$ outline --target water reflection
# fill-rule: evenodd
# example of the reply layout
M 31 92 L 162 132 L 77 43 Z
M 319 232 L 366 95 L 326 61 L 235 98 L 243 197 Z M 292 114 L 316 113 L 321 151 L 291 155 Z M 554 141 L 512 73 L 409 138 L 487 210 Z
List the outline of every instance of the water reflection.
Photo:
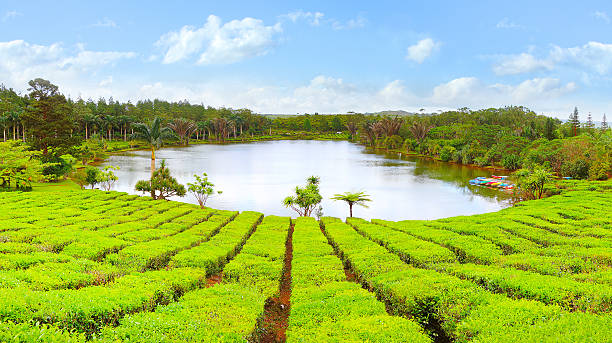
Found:
M 224 194 L 209 201 L 208 206 L 221 209 L 254 210 L 268 214 L 295 215 L 281 205 L 282 199 L 291 193 L 296 185 L 303 184 L 306 177 L 317 174 L 321 179 L 324 214 L 344 218 L 348 212 L 346 204 L 329 200 L 333 194 L 348 191 L 366 191 L 374 200 L 367 209 L 359 207 L 355 208 L 354 215 L 365 218 L 383 218 L 392 220 L 413 219 L 430 219 L 495 211 L 507 206 L 507 195 L 499 191 L 469 185 L 469 179 L 479 176 L 489 176 L 487 171 L 410 156 L 400 157 L 396 154 L 376 154 L 358 145 L 343 141 L 277 141 L 245 144 L 223 145 L 197 145 L 184 148 L 168 148 L 156 152 L 158 165 L 164 158 L 175 177 L 182 183 L 193 181 L 193 174 L 205 172 Z M 122 167 L 117 173 L 119 180 L 114 189 L 136 194 L 134 186 L 138 180 L 148 178 L 150 174 L 150 151 L 138 151 L 127 154 L 111 156 L 107 163 Z M 197 203 L 190 195 L 176 200 Z

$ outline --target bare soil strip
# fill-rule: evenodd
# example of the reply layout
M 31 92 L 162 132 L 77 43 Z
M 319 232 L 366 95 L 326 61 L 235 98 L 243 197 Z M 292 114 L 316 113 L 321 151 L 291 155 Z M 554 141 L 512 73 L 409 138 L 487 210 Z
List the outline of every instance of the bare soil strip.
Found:
M 288 326 L 288 322 L 290 311 L 291 283 L 291 273 L 293 249 L 292 242 L 292 238 L 294 227 L 293 223 L 289 230 L 288 237 L 286 243 L 286 249 L 284 261 L 284 267 L 280 285 L 280 291 L 278 297 L 269 298 L 265 303 L 263 318 L 260 323 L 260 327 L 255 330 L 259 333 L 254 341 L 264 343 L 277 343 L 286 341 L 286 330 Z

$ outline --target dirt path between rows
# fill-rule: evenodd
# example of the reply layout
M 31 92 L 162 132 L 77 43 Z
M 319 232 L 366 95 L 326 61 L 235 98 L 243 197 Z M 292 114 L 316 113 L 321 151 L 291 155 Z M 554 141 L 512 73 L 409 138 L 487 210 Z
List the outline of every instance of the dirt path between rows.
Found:
M 279 296 L 268 299 L 265 305 L 263 319 L 261 325 L 261 330 L 257 342 L 268 343 L 277 343 L 286 341 L 286 330 L 288 326 L 288 322 L 290 311 L 291 283 L 291 272 L 293 251 L 292 240 L 294 225 L 292 224 L 289 230 L 288 237 L 286 243 L 286 250 L 284 260 L 284 267 L 281 279 Z

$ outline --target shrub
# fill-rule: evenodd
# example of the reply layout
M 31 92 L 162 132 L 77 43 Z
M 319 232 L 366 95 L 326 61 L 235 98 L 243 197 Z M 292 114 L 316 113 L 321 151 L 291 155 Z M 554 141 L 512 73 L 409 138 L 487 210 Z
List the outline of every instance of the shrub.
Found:
M 456 148 L 452 146 L 447 145 L 443 147 L 440 152 L 440 159 L 445 162 L 447 162 L 451 160 L 456 152 Z
M 579 159 L 574 161 L 569 162 L 565 162 L 562 166 L 561 171 L 564 176 L 568 176 L 577 179 L 587 179 L 589 175 L 589 169 L 590 167 L 589 162 L 583 159 Z
M 521 163 L 519 156 L 518 156 L 514 154 L 509 154 L 511 155 L 504 156 L 502 159 L 502 166 L 507 169 L 514 170 L 520 168 Z

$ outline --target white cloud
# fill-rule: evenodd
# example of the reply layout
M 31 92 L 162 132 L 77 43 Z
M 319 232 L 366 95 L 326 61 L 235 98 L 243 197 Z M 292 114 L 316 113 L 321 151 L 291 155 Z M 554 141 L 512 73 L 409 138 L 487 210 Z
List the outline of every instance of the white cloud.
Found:
M 600 11 L 595 11 L 593 14 L 593 16 L 597 19 L 601 20 L 607 23 L 610 23 L 610 19 L 606 12 Z
M 564 48 L 554 46 L 550 53 L 550 58 L 555 62 L 560 63 L 578 65 L 584 68 L 592 70 L 601 75 L 608 74 L 612 69 L 612 44 L 608 44 L 591 41 L 580 47 Z
M 265 26 L 261 20 L 247 17 L 241 20 L 235 20 L 222 24 L 219 17 L 210 15 L 202 28 L 196 28 L 192 26 L 184 26 L 177 32 L 171 32 L 164 34 L 155 44 L 165 49 L 163 63 L 173 63 L 187 58 L 197 53 L 201 53 L 197 63 L 203 64 L 225 64 L 234 63 L 248 58 L 267 54 L 272 46 L 277 43 L 277 35 L 283 31 L 280 23 L 270 26 Z
M 576 88 L 575 83 L 571 82 L 564 84 L 558 79 L 552 78 L 537 78 L 526 80 L 517 85 L 498 84 L 493 84 L 487 85 L 477 78 L 473 77 L 462 77 L 437 86 L 433 89 L 433 93 L 429 100 L 434 104 L 462 107 L 465 106 L 473 108 L 508 105 L 511 104 L 535 104 L 544 99 L 547 101 L 558 98 L 563 95 L 573 92 Z
M 105 17 L 101 20 L 99 20 L 94 24 L 90 26 L 94 27 L 100 27 L 117 28 L 118 26 L 114 21 L 106 17 Z
M 430 38 L 426 38 L 421 40 L 414 45 L 410 46 L 407 50 L 407 54 L 406 58 L 420 64 L 426 59 L 435 51 L 440 48 L 440 43 L 435 41 Z
M 549 110 L 558 113 L 573 108 L 573 104 L 565 103 L 567 97 L 578 88 L 573 82 L 565 83 L 553 78 L 539 78 L 529 79 L 516 84 L 487 84 L 474 77 L 463 77 L 438 85 L 425 95 L 416 95 L 407 88 L 402 80 L 394 80 L 378 88 L 349 83 L 342 79 L 324 75 L 319 75 L 310 80 L 307 84 L 289 88 L 251 84 L 220 84 L 212 81 L 202 84 L 172 84 L 160 82 L 145 85 L 138 89 L 137 98 L 160 98 L 178 101 L 184 99 L 197 103 L 203 102 L 212 106 L 227 106 L 235 108 L 247 107 L 261 113 L 342 113 L 347 111 L 372 112 L 388 109 L 402 109 L 410 111 L 417 111 L 422 107 L 428 111 L 466 107 L 475 109 L 511 105 L 524 105 L 535 110 Z
M 551 70 L 554 66 L 554 62 L 546 59 L 537 59 L 531 54 L 527 53 L 523 53 L 518 55 L 503 56 L 502 60 L 492 68 L 497 75 L 508 75 L 532 72 L 542 70 Z
M 361 16 L 357 16 L 356 18 L 350 19 L 344 23 L 339 21 L 335 20 L 332 21 L 332 28 L 336 30 L 351 29 L 361 28 L 365 26 L 367 24 L 367 20 L 363 17 Z
M 14 10 L 10 10 L 12 11 L 7 11 L 2 18 L 2 21 L 5 22 L 11 19 L 13 19 L 17 17 L 22 15 L 22 14 Z
M 324 13 L 320 12 L 314 12 L 300 10 L 281 15 L 278 17 L 281 22 L 287 20 L 296 23 L 302 20 L 306 21 L 309 25 L 314 26 L 330 25 L 335 30 L 354 29 L 364 27 L 367 23 L 367 19 L 360 15 L 354 18 L 344 21 L 332 18 L 326 19 Z
M 521 25 L 519 25 L 511 21 L 509 18 L 505 17 L 496 24 L 496 28 L 501 29 L 520 29 L 525 28 Z
M 59 43 L 48 45 L 31 44 L 22 40 L 14 40 L 16 41 L 0 42 L 0 75 L 3 75 L 3 82 L 17 89 L 23 89 L 29 80 L 39 77 L 47 79 L 61 87 L 62 91 L 77 96 L 87 87 L 97 87 L 101 83 L 99 74 L 103 71 L 103 68 L 110 67 L 122 60 L 134 58 L 136 54 L 132 52 L 94 51 L 85 50 L 83 46 L 79 45 L 74 49 L 66 49 Z M 108 93 L 103 89 L 95 88 L 99 93 L 91 96 L 102 96 Z
M 325 13 L 317 12 L 307 12 L 300 10 L 292 12 L 279 16 L 282 19 L 287 19 L 295 23 L 300 20 L 306 20 L 310 25 L 315 26 L 319 26 L 323 19 Z
M 591 41 L 581 46 L 567 48 L 563 48 L 558 46 L 552 46 L 546 57 L 539 58 L 530 53 L 522 53 L 518 55 L 507 55 L 497 56 L 499 61 L 493 65 L 493 71 L 499 75 L 505 75 L 525 73 L 529 73 L 537 71 L 557 69 L 562 66 L 573 69 L 577 69 L 580 73 L 595 73 L 599 75 L 606 75 L 612 72 L 612 44 Z
M 104 87 L 112 84 L 113 82 L 113 77 L 111 76 L 108 77 L 99 82 L 98 86 Z

